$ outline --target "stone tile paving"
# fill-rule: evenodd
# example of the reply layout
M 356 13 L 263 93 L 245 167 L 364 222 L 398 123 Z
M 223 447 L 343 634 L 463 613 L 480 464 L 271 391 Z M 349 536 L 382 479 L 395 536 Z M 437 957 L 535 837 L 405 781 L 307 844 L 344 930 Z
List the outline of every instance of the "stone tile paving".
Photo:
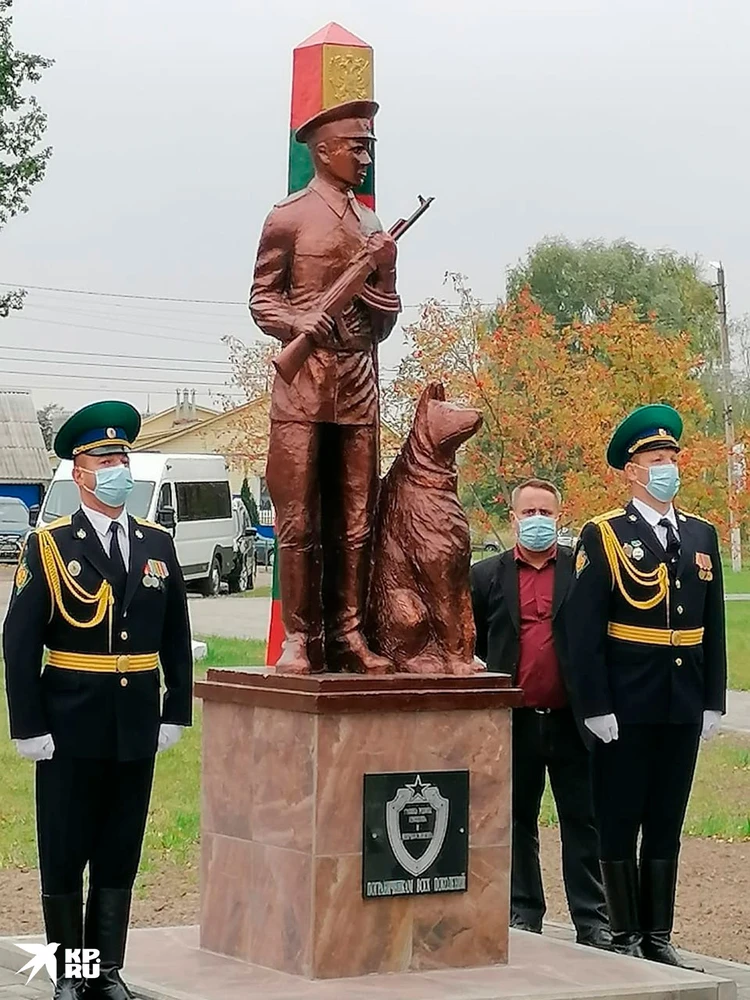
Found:
M 20 976 L 6 968 L 0 968 L 0 1000 L 39 1000 L 49 1000 L 52 993 L 51 985 L 46 976 L 32 981 L 29 985 L 25 985 L 26 975 Z
M 735 982 L 737 986 L 737 1000 L 750 1000 L 750 966 L 694 954 L 687 952 L 682 952 L 685 959 L 704 971 L 708 975 L 723 979 L 727 979 Z M 573 928 L 568 925 L 548 921 L 545 925 L 545 933 L 566 940 L 574 940 Z

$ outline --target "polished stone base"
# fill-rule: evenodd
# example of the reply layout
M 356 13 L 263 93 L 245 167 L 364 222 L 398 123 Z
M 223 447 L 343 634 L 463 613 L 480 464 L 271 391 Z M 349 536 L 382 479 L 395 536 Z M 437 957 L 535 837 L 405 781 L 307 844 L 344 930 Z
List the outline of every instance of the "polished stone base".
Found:
M 736 1000 L 735 982 L 597 951 L 548 937 L 511 930 L 509 964 L 487 968 L 379 975 L 332 981 L 309 981 L 199 950 L 199 928 L 138 929 L 130 933 L 125 972 L 126 978 L 144 1000 L 651 1000 Z M 0 964 L 15 971 L 28 958 L 7 939 L 0 939 Z
M 315 979 L 496 964 L 507 961 L 509 896 L 510 710 L 521 696 L 504 675 L 480 674 L 470 677 L 320 675 L 307 678 L 212 669 L 195 690 L 204 702 L 201 922 L 200 943 L 204 949 L 290 974 Z M 468 892 L 362 899 L 363 774 L 371 773 L 460 770 L 470 771 L 469 867 Z

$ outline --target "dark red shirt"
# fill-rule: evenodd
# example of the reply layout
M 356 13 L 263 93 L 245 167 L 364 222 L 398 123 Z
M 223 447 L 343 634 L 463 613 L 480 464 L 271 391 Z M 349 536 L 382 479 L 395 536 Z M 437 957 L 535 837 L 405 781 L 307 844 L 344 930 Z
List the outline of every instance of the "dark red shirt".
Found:
M 527 562 L 517 545 L 514 552 L 518 569 L 520 621 L 520 654 L 516 683 L 525 692 L 524 706 L 534 708 L 559 709 L 567 706 L 568 700 L 553 642 L 552 615 L 556 554 L 556 548 L 539 570 Z

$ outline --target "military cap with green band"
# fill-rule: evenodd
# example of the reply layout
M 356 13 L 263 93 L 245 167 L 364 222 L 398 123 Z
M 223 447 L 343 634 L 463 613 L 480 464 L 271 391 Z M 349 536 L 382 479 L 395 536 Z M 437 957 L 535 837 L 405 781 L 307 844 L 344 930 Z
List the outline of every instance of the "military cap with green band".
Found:
M 683 429 L 683 422 L 678 412 L 669 404 L 649 404 L 638 408 L 622 421 L 613 434 L 607 450 L 607 462 L 612 468 L 623 469 L 639 452 L 668 448 L 679 451 L 680 447 L 679 443 Z
M 59 458 L 70 460 L 82 453 L 98 456 L 127 452 L 136 439 L 141 428 L 141 417 L 137 410 L 127 402 L 110 400 L 92 403 L 76 412 L 62 425 L 54 440 L 54 451 Z

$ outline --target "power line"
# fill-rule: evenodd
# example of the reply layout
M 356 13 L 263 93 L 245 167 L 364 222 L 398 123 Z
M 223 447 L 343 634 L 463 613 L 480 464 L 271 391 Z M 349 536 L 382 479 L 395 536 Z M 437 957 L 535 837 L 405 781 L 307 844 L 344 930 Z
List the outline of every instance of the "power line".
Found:
M 105 292 L 88 289 L 75 289 L 27 284 L 20 282 L 0 282 L 0 287 L 7 287 L 27 289 L 55 293 L 132 300 L 166 302 L 188 304 L 239 306 L 247 308 L 248 303 L 244 300 L 232 300 L 189 298 L 170 296 L 147 295 L 132 293 L 119 293 Z M 421 304 L 403 304 L 402 309 L 421 309 Z M 496 303 L 480 303 L 489 306 L 496 305 Z
M 143 332 L 118 329 L 84 324 L 70 323 L 63 321 L 50 320 L 20 315 L 13 318 L 23 321 L 48 325 L 61 326 L 68 328 L 101 332 L 126 336 L 144 337 L 153 340 L 168 340 L 178 342 L 185 342 L 201 344 L 207 344 L 212 342 L 211 338 L 196 339 L 184 336 L 178 337 L 160 334 L 159 336 Z M 217 342 L 221 335 L 217 334 L 216 338 Z
M 125 378 L 118 376 L 94 375 L 79 375 L 71 373 L 65 373 L 64 378 L 67 379 L 71 378 L 83 380 L 117 382 L 135 382 L 152 383 L 164 385 L 173 384 L 171 379 L 151 379 L 135 376 L 131 378 Z M 5 369 L 3 374 L 24 376 L 31 375 L 35 377 L 58 378 L 57 374 L 51 373 L 31 372 Z M 225 383 L 207 382 L 195 382 L 191 381 L 191 387 L 197 386 L 224 390 L 228 388 Z M 179 380 L 179 386 L 175 380 L 174 388 L 182 388 L 183 380 Z
M 74 289 L 34 285 L 22 283 L 0 282 L 0 286 L 68 294 L 150 301 L 213 305 L 246 305 L 247 303 L 235 300 L 206 299 L 148 295 L 129 293 L 119 293 L 105 292 L 86 289 Z
M 202 373 L 191 371 L 187 371 L 178 367 L 168 368 L 134 364 L 122 364 L 99 361 L 90 361 L 55 359 L 46 360 L 42 359 L 34 359 L 33 364 L 82 367 L 93 367 L 104 370 L 109 368 L 116 369 L 123 369 L 129 371 L 141 371 L 173 373 L 182 373 L 181 377 L 186 375 L 186 380 L 192 381 L 192 375 Z M 16 357 L 7 359 L 0 357 L 0 361 L 6 360 L 17 363 L 32 364 L 31 360 Z M 207 374 L 232 375 L 232 369 L 228 367 L 221 370 L 211 371 Z M 38 372 L 38 374 L 47 376 L 55 373 L 48 373 Z M 37 374 L 35 371 L 30 374 Z
M 93 356 L 101 356 L 106 361 L 92 362 L 88 363 L 98 366 L 108 363 L 110 358 L 115 358 L 119 360 L 126 360 L 134 356 L 123 354 L 114 354 L 92 351 L 77 351 L 52 348 L 32 348 L 21 346 L 8 346 L 0 345 L 0 350 L 7 352 L 16 351 L 46 355 L 57 354 L 69 356 L 89 358 Z M 197 358 L 175 358 L 159 356 L 137 355 L 137 361 L 174 361 L 181 365 L 187 363 L 198 364 L 223 365 L 226 372 L 231 372 L 231 366 L 224 360 Z M 49 363 L 72 364 L 85 364 L 88 362 L 69 362 L 50 359 Z M 131 367 L 138 368 L 144 366 L 138 365 L 118 366 L 111 367 Z M 20 358 L 14 358 L 10 360 L 25 361 Z
M 27 319 L 34 319 L 41 322 L 36 316 L 28 314 L 38 311 L 52 312 L 56 315 L 68 315 L 73 314 L 89 318 L 139 325 L 141 329 L 155 329 L 179 332 L 205 333 L 209 336 L 213 335 L 215 331 L 205 330 L 205 321 L 199 320 L 200 325 L 203 329 L 191 327 L 185 324 L 177 325 L 170 325 L 153 321 L 146 317 L 141 316 L 115 315 L 87 310 L 32 302 L 24 307 L 24 313 Z M 235 325 L 240 322 L 245 323 L 249 317 L 244 317 L 240 320 L 231 320 L 228 316 L 222 317 L 216 316 L 215 320 L 222 323 L 224 330 L 220 333 L 216 332 L 216 336 L 224 336 L 228 325 Z M 188 316 L 186 320 L 192 321 L 194 317 Z

